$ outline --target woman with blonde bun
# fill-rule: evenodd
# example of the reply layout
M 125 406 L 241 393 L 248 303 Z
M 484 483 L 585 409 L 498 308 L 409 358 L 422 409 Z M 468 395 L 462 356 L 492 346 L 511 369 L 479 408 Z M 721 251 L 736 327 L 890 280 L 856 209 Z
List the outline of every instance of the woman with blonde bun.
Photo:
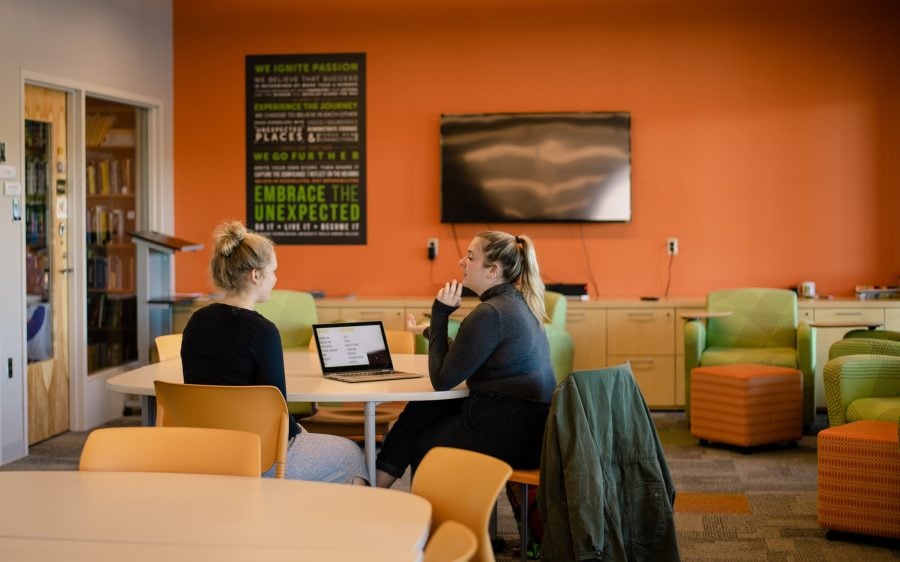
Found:
M 224 293 L 224 298 L 195 312 L 185 327 L 181 352 L 185 383 L 221 385 L 275 385 L 286 398 L 284 361 L 280 335 L 275 325 L 254 310 L 255 303 L 267 301 L 276 282 L 277 261 L 272 240 L 248 230 L 238 221 L 221 223 L 214 232 L 214 250 L 210 266 L 213 281 Z M 311 434 L 292 420 L 289 431 L 289 444 L 285 477 L 292 479 L 344 483 L 365 484 L 367 474 L 363 454 L 357 445 L 348 439 L 322 434 Z M 274 476 L 274 469 L 263 475 Z

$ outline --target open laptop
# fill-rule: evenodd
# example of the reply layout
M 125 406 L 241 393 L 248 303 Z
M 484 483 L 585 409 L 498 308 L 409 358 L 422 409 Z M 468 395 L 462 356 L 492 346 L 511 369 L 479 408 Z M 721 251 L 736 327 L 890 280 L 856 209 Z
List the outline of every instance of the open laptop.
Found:
M 382 321 L 362 322 L 327 324 L 316 324 L 312 326 L 322 371 L 326 378 L 348 382 L 365 382 L 385 380 L 424 377 L 422 374 L 399 372 L 394 370 Z

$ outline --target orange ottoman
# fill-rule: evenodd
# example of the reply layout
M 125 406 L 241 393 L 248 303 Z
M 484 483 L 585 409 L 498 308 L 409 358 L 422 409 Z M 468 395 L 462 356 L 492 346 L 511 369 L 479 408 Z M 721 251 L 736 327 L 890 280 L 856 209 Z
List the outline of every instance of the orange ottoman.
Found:
M 693 368 L 691 375 L 690 402 L 690 433 L 701 440 L 701 444 L 706 440 L 747 447 L 784 441 L 793 441 L 802 438 L 802 373 L 795 369 L 753 364 L 734 364 Z
M 896 538 L 900 538 L 900 446 L 897 423 L 872 420 L 863 420 L 822 430 L 818 435 L 818 525 L 826 529 Z

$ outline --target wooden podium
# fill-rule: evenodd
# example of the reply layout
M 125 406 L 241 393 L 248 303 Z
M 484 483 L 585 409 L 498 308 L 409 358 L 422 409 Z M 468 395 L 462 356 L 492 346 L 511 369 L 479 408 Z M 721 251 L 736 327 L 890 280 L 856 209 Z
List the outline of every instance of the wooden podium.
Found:
M 155 344 L 155 336 L 172 333 L 172 306 L 177 303 L 193 301 L 195 295 L 176 295 L 173 288 L 172 269 L 172 257 L 176 251 L 188 252 L 201 250 L 204 246 L 168 235 L 150 231 L 129 232 L 136 247 L 137 313 L 137 337 L 138 359 L 143 365 L 150 362 L 150 350 Z

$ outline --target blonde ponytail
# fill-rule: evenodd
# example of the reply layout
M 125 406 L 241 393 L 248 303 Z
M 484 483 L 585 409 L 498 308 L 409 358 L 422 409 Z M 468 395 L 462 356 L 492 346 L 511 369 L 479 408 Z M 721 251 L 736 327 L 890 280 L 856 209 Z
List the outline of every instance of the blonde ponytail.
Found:
M 486 231 L 475 236 L 483 241 L 483 249 L 486 265 L 497 263 L 501 265 L 505 281 L 513 284 L 522 295 L 532 313 L 540 323 L 547 321 L 544 299 L 545 288 L 541 278 L 533 241 L 526 235 L 514 236 L 505 232 L 493 231 Z

